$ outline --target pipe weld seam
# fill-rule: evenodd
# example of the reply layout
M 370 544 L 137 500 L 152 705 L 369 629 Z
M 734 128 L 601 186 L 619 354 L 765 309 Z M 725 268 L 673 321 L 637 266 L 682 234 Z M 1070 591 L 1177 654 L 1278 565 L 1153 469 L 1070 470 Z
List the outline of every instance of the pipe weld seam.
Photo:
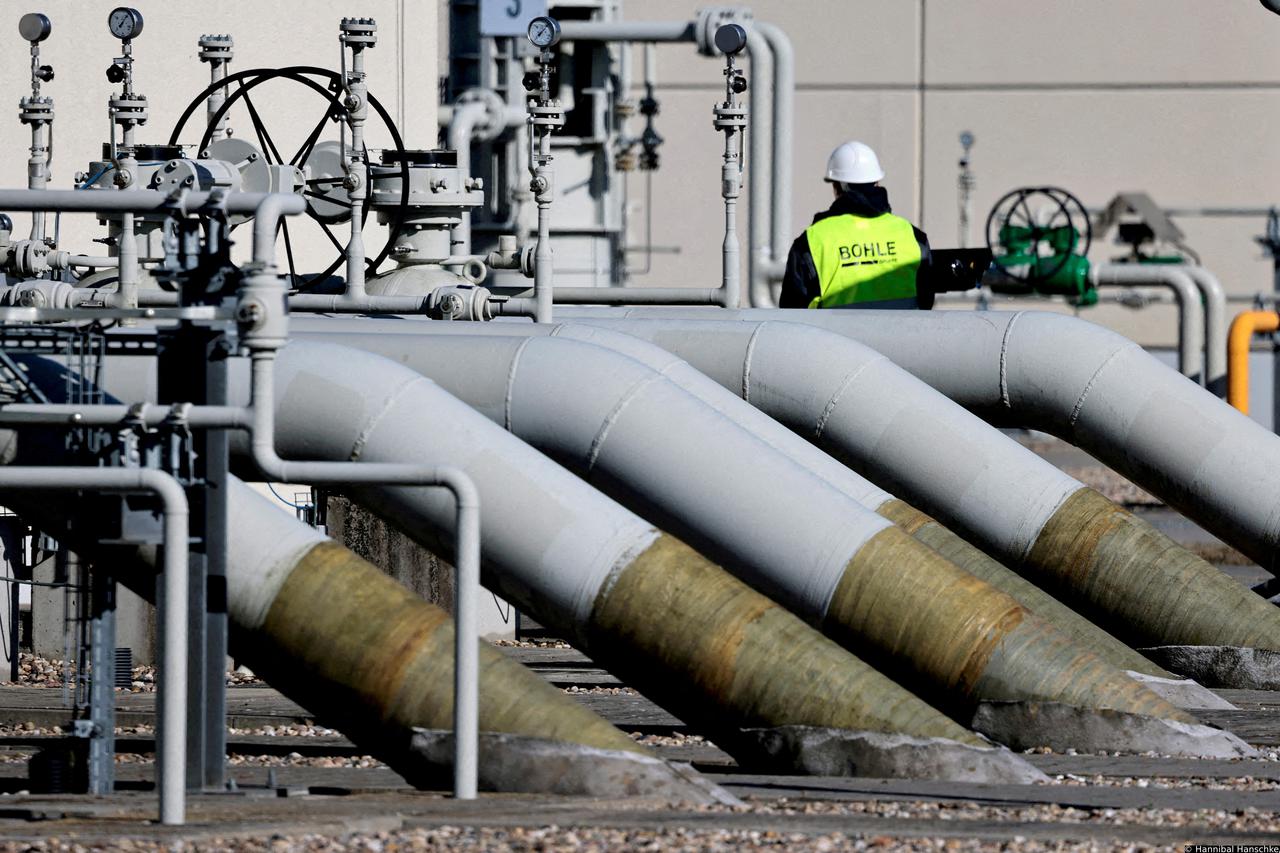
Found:
M 844 378 L 839 386 L 824 406 L 815 423 L 813 438 L 814 442 L 821 439 L 824 430 L 844 394 L 859 377 L 864 372 L 872 366 L 883 361 L 888 361 L 888 357 L 877 353 L 878 357 L 868 360 Z
M 415 377 L 408 378 L 389 395 L 384 406 L 367 419 L 354 440 L 349 457 L 350 461 L 358 461 L 367 443 L 369 437 L 386 414 L 398 404 L 402 396 L 411 388 L 423 383 L 432 386 L 436 385 L 429 378 L 420 375 Z
M 620 419 L 622 413 L 633 400 L 647 387 L 658 382 L 669 381 L 656 372 L 649 371 L 649 375 L 633 384 L 622 396 L 602 421 L 599 429 L 593 438 L 585 462 L 585 473 L 589 474 L 593 469 L 609 433 L 614 424 Z
M 1096 369 L 1082 390 L 1069 415 L 1067 424 L 1070 428 L 1074 429 L 1087 397 L 1098 380 L 1109 364 L 1116 359 L 1119 355 L 1128 351 L 1131 346 L 1122 346 L 1113 351 Z
M 743 367 L 743 373 L 741 394 L 744 401 L 750 402 L 750 381 L 751 363 L 758 338 L 768 323 L 767 321 L 756 325 L 750 336 L 745 349 Z
M 515 383 L 518 367 L 526 348 L 530 345 L 535 338 L 529 335 L 518 346 L 512 358 L 508 369 L 507 384 L 504 392 L 503 411 L 503 428 L 512 433 L 512 418 Z
M 1025 312 L 1020 311 L 1014 313 L 1006 327 L 1002 336 L 999 357 L 999 377 L 1000 399 L 1003 406 L 1007 409 L 1012 409 L 1011 400 L 1008 388 L 1008 354 L 1009 344 L 1013 329 L 1018 320 Z

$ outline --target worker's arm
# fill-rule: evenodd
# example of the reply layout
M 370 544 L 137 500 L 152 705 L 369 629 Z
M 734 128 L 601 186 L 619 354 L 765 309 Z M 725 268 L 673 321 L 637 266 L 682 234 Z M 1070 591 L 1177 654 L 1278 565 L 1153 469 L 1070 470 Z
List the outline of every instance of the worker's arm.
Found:
M 812 300 L 820 296 L 821 290 L 815 265 L 809 247 L 807 237 L 803 232 L 793 243 L 788 256 L 779 299 L 779 308 L 808 308 Z
M 932 256 L 927 234 L 917 227 L 913 226 L 914 235 L 920 248 L 921 258 L 916 277 L 917 285 L 917 307 L 922 310 L 928 310 L 933 308 L 937 291 L 932 280 Z

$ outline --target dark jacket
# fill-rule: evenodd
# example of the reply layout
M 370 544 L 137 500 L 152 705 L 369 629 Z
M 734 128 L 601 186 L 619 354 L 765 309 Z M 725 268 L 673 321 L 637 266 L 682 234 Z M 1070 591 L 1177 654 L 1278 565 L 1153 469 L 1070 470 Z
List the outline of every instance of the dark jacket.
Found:
M 802 233 L 793 243 L 788 256 L 779 302 L 780 308 L 807 308 L 813 299 L 821 295 L 820 284 L 806 234 Z M 836 198 L 829 209 L 814 216 L 813 223 L 829 217 L 848 214 L 868 218 L 891 212 L 886 190 L 882 187 L 874 186 L 846 191 Z M 921 251 L 921 261 L 917 271 L 917 297 L 919 308 L 932 308 L 935 294 L 926 285 L 931 257 L 927 235 L 913 225 L 913 230 Z

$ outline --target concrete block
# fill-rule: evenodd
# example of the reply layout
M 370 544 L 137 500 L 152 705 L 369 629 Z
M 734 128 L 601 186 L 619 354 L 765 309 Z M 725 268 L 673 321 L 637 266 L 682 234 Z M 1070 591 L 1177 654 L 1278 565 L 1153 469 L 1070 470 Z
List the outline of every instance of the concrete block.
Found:
M 741 747 L 735 756 L 740 763 L 754 771 L 804 775 L 908 779 L 931 779 L 960 782 L 1026 784 L 1049 781 L 1047 776 L 1020 757 L 1002 747 L 980 748 L 941 738 L 916 738 L 907 735 L 856 731 L 800 725 L 741 730 Z
M 329 496 L 326 520 L 328 534 L 347 548 L 374 565 L 428 602 L 440 607 L 452 616 L 454 605 L 454 567 L 445 560 L 424 548 L 377 516 L 344 497 Z M 482 590 L 477 609 L 479 635 L 486 640 L 515 639 L 515 611 L 509 604 Z
M 1143 654 L 1170 671 L 1194 679 L 1207 687 L 1266 690 L 1280 690 L 1280 652 L 1264 649 L 1223 646 L 1161 646 L 1140 650 Z
M 672 802 L 739 805 L 739 800 L 686 765 L 636 753 L 597 749 L 560 741 L 502 733 L 481 732 L 479 740 L 478 787 L 483 791 L 601 797 L 638 797 Z M 395 768 L 412 784 L 423 789 L 448 789 L 452 787 L 454 740 L 452 731 L 415 729 L 409 748 L 408 760 Z
M 997 701 L 981 703 L 970 727 L 995 741 L 1017 750 L 1047 747 L 1059 753 L 1071 749 L 1088 753 L 1101 752 L 1147 753 L 1198 758 L 1225 758 L 1256 757 L 1259 752 L 1231 733 L 1202 724 L 1193 724 L 1105 709 L 1086 709 L 1060 703 L 1023 701 Z
M 1127 671 L 1129 676 L 1179 708 L 1188 709 L 1238 710 L 1239 708 L 1195 681 L 1190 679 L 1170 679 L 1132 671 Z

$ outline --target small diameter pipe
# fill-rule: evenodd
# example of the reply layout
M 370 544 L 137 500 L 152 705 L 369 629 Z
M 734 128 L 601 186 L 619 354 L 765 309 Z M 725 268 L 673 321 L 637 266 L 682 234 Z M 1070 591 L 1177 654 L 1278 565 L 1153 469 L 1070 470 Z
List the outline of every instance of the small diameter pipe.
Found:
M 649 42 L 696 42 L 695 22 L 589 21 L 562 21 L 561 26 L 562 41 Z
M 1204 315 L 1197 286 L 1190 275 L 1179 266 L 1152 264 L 1099 264 L 1089 269 L 1090 282 L 1098 286 L 1116 286 L 1149 285 L 1167 287 L 1175 293 L 1179 308 L 1178 357 L 1179 372 L 1201 385 L 1204 384 L 1202 353 L 1203 349 Z
M 163 652 L 157 687 L 159 761 L 157 771 L 160 805 L 160 822 L 165 825 L 182 825 L 185 821 L 185 779 L 187 712 L 186 701 L 187 685 L 188 533 L 189 511 L 185 491 L 172 476 L 154 469 L 13 466 L 0 468 L 0 491 L 37 490 L 79 491 L 86 490 L 135 490 L 152 492 L 162 501 L 164 558 L 162 574 L 164 596 L 160 639 Z
M 1230 327 L 1227 366 L 1227 402 L 1245 415 L 1249 415 L 1249 371 L 1248 362 L 1253 335 L 1280 331 L 1280 315 L 1272 311 L 1247 311 L 1237 314 Z
M 776 92 L 763 82 L 775 73 L 771 47 L 762 32 L 754 26 L 748 28 L 747 51 L 751 59 L 754 83 L 749 92 L 749 100 L 748 213 L 749 227 L 748 280 L 749 302 L 754 307 L 774 307 L 767 272 L 775 251 L 771 243 L 771 222 L 769 212 L 771 189 L 771 174 L 759 164 L 768 163 L 770 152 L 770 135 L 765 125 L 766 117 L 772 113 Z
M 1205 387 L 1217 396 L 1222 397 L 1226 395 L 1227 353 L 1227 300 L 1224 288 L 1216 276 L 1206 268 L 1194 264 L 1181 268 L 1190 276 L 1200 291 L 1205 318 Z
M 471 143 L 477 127 L 482 123 L 488 113 L 485 106 L 477 101 L 455 106 L 448 126 L 447 145 L 456 152 L 458 171 L 466 178 L 472 177 L 471 168 Z M 451 237 L 451 250 L 458 254 L 469 254 L 471 250 L 471 211 L 463 207 L 458 224 L 453 227 Z
M 250 407 L 253 419 L 250 441 L 252 460 L 269 479 L 281 482 L 355 485 L 360 484 L 438 486 L 451 491 L 455 502 L 456 631 L 455 706 L 455 798 L 474 799 L 477 785 L 478 726 L 477 721 L 478 671 L 476 614 L 479 580 L 479 493 L 469 475 L 454 466 L 428 466 L 395 463 L 286 461 L 276 454 L 274 439 L 274 352 L 259 349 L 251 354 Z
M 794 125 L 795 62 L 791 41 L 782 29 L 767 22 L 755 22 L 754 27 L 765 37 L 771 51 L 773 60 L 773 109 L 771 121 L 772 143 L 771 170 L 772 178 L 770 197 L 772 201 L 771 214 L 772 227 L 770 256 L 763 272 L 767 277 L 766 288 L 771 280 L 782 276 L 791 239 L 793 159 L 792 148 Z M 760 307 L 770 307 L 775 305 L 771 288 L 768 292 L 769 301 Z
M 118 244 L 118 256 L 119 278 L 118 289 L 120 308 L 138 308 L 138 294 L 140 286 L 137 241 L 134 219 L 135 214 L 126 211 L 120 217 Z
M 119 259 L 114 257 L 98 256 L 78 255 L 73 254 L 68 257 L 67 266 L 81 268 L 105 268 L 118 267 L 119 263 Z

